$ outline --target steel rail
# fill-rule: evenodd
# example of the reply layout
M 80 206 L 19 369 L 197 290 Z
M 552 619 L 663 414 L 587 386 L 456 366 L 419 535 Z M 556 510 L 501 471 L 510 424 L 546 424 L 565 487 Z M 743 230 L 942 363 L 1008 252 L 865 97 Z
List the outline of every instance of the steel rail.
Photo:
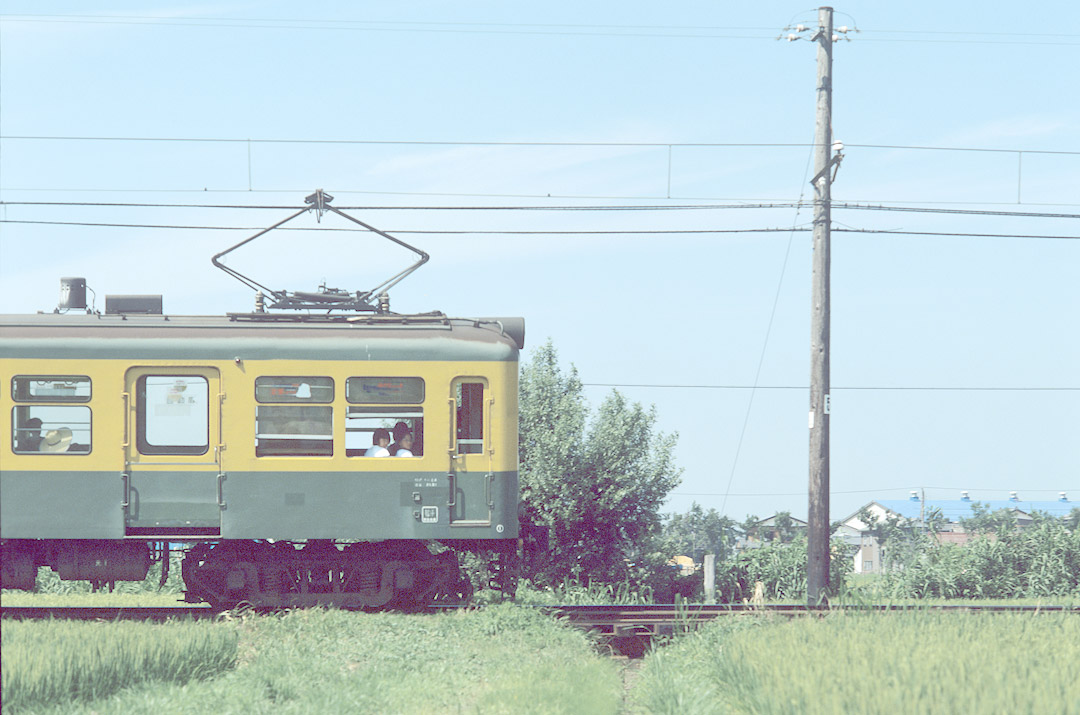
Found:
M 132 620 L 162 621 L 172 619 L 203 619 L 218 616 L 220 612 L 204 606 L 148 607 L 129 607 L 17 606 L 0 606 L 0 618 L 18 620 L 66 619 L 73 620 L 98 620 L 109 621 Z
M 1080 615 L 1080 606 L 1050 605 L 912 604 L 809 606 L 805 604 L 685 604 L 643 604 L 639 605 L 567 605 L 538 607 L 542 610 L 565 620 L 570 624 L 610 635 L 654 635 L 668 633 L 675 627 L 697 625 L 704 621 L 726 616 L 770 615 L 787 617 L 808 616 L 820 617 L 838 613 L 875 613 L 921 611 L 1011 613 L 1065 613 Z
M 1080 605 L 895 604 L 881 605 L 837 605 L 814 607 L 803 604 L 636 604 L 630 605 L 547 605 L 529 607 L 562 619 L 572 625 L 612 634 L 642 634 L 660 632 L 666 627 L 689 625 L 725 616 L 752 615 L 774 615 L 790 617 L 813 615 L 822 616 L 839 613 L 874 613 L 920 611 L 1047 614 L 1054 613 L 1080 614 Z M 175 618 L 199 619 L 216 617 L 223 612 L 205 606 L 144 607 L 17 606 L 1 606 L 0 619 L 136 620 L 160 621 Z M 426 612 L 453 611 L 484 607 L 454 606 L 432 606 Z M 279 609 L 247 609 L 254 613 L 271 612 Z

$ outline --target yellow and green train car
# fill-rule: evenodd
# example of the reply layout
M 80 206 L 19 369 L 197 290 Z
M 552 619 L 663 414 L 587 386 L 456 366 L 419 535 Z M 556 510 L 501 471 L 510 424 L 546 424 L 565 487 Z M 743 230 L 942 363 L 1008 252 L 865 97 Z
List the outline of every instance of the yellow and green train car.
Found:
M 335 604 L 362 607 L 422 603 L 466 595 L 453 549 L 488 551 L 511 561 L 518 544 L 517 402 L 518 358 L 525 330 L 521 319 L 452 319 L 441 315 L 289 316 L 259 313 L 216 318 L 121 314 L 0 316 L 0 527 L 4 588 L 31 588 L 39 566 L 51 566 L 62 577 L 104 583 L 145 578 L 150 562 L 167 556 L 170 545 L 185 544 L 184 576 L 188 600 L 224 605 L 245 600 L 257 605 Z M 434 541 L 452 548 L 437 554 Z

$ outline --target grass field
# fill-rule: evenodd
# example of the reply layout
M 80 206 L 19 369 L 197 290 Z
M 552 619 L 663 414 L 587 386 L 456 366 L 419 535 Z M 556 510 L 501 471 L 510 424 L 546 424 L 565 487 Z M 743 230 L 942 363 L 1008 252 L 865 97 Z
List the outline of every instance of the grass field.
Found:
M 370 614 L 318 610 L 300 611 L 278 616 L 254 616 L 219 622 L 177 624 L 182 629 L 204 628 L 237 639 L 235 666 L 207 679 L 181 681 L 156 675 L 107 697 L 93 698 L 84 689 L 76 699 L 66 692 L 38 700 L 31 712 L 52 713 L 260 713 L 365 712 L 392 713 L 482 712 L 489 713 L 617 713 L 624 694 L 617 665 L 599 655 L 587 636 L 528 609 L 500 606 L 472 612 L 424 615 Z M 49 629 L 50 623 L 3 623 L 4 713 L 24 711 L 20 686 L 27 654 L 19 652 L 35 629 Z M 57 624 L 61 626 L 99 626 L 92 636 L 72 635 L 67 642 L 39 648 L 48 663 L 58 652 L 81 652 L 86 659 L 107 663 L 115 657 L 110 649 L 115 626 L 154 629 L 153 624 Z
M 1080 713 L 1080 617 L 1064 614 L 991 614 L 914 611 L 883 614 L 834 614 L 824 618 L 801 618 L 788 621 L 766 617 L 743 617 L 717 621 L 652 653 L 646 660 L 631 698 L 634 711 L 650 713 L 889 713 Z
M 1 624 L 3 647 L 0 653 L 2 677 L 3 711 L 12 712 L 75 700 L 94 700 L 147 681 L 182 684 L 220 674 L 236 664 L 238 639 L 235 628 L 224 628 L 203 622 L 153 624 L 130 622 L 108 623 L 57 620 L 37 622 L 6 621 Z
M 835 613 L 823 618 L 784 619 L 761 614 L 722 619 L 656 648 L 645 659 L 627 697 L 617 663 L 604 657 L 589 637 L 528 609 L 505 605 L 461 613 L 408 615 L 309 610 L 274 616 L 227 617 L 218 622 L 136 623 L 3 622 L 3 713 L 10 713 L 305 713 L 309 712 L 450 713 L 847 713 L 1080 713 L 1080 617 L 1064 614 L 988 614 L 915 610 L 890 613 Z M 176 594 L 4 594 L 3 605 L 160 606 L 176 604 Z

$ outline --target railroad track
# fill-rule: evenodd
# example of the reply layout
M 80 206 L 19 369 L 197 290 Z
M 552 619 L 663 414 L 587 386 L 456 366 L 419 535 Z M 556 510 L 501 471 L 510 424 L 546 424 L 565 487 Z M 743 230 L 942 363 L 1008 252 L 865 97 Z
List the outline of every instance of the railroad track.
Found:
M 93 620 L 115 621 L 122 620 L 138 620 L 161 621 L 172 619 L 203 619 L 218 616 L 219 612 L 204 606 L 150 607 L 52 607 L 20 606 L 12 607 L 2 606 L 0 610 L 0 618 L 7 619 L 35 620 L 48 619 Z
M 654 638 L 695 629 L 702 623 L 718 618 L 735 616 L 750 617 L 769 615 L 789 618 L 810 616 L 821 617 L 834 613 L 849 612 L 946 611 L 958 612 L 1025 613 L 1068 613 L 1080 615 L 1080 606 L 932 605 L 875 605 L 810 607 L 805 605 L 772 604 L 758 605 L 732 604 L 723 605 L 715 604 L 645 604 L 641 605 L 619 605 L 555 606 L 542 608 L 576 626 L 599 634 L 601 642 L 611 648 L 612 654 L 638 658 L 644 656 Z
M 1080 615 L 1080 606 L 1042 605 L 849 605 L 814 607 L 795 604 L 639 604 L 635 605 L 561 605 L 532 607 L 563 619 L 575 626 L 597 631 L 606 636 L 649 636 L 670 633 L 676 628 L 695 626 L 701 622 L 727 616 L 771 614 L 788 617 L 813 615 L 820 616 L 841 612 L 888 612 L 918 610 L 927 611 L 1014 613 L 1067 613 Z M 161 621 L 171 619 L 204 619 L 219 616 L 222 612 L 203 606 L 147 607 L 78 607 L 2 606 L 0 610 L 0 617 L 7 619 L 138 620 Z M 459 610 L 466 607 L 433 607 L 431 611 Z
M 1070 613 L 1080 615 L 1080 606 L 1036 605 L 838 605 L 815 607 L 796 604 L 766 604 L 760 605 L 738 604 L 642 604 L 638 605 L 617 605 L 553 606 L 541 607 L 577 626 L 590 628 L 610 635 L 657 634 L 673 627 L 695 625 L 701 622 L 721 617 L 754 614 L 768 614 L 789 617 L 814 615 L 819 616 L 842 612 L 875 612 L 922 611 L 1015 613 Z

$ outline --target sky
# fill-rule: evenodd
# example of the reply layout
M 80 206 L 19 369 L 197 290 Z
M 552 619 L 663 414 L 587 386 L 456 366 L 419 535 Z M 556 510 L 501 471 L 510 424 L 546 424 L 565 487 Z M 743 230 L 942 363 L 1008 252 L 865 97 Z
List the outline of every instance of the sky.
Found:
M 162 293 L 168 314 L 219 314 L 252 309 L 252 291 L 212 266 L 209 257 L 292 214 L 315 189 L 324 188 L 351 215 L 429 252 L 432 260 L 391 292 L 394 311 L 526 317 L 528 350 L 551 339 L 565 366 L 575 365 L 594 407 L 613 389 L 656 410 L 658 431 L 679 433 L 676 461 L 684 475 L 664 508 L 682 512 L 695 502 L 738 519 L 785 510 L 806 518 L 810 349 L 811 158 L 815 113 L 816 45 L 776 38 L 817 24 L 817 9 L 782 3 L 551 2 L 535 6 L 489 2 L 297 3 L 48 3 L 5 0 L 0 6 L 0 313 L 50 311 L 58 300 L 60 276 L 84 276 L 102 306 L 105 294 Z M 833 133 L 846 146 L 833 188 L 831 359 L 831 514 L 843 519 L 864 504 L 925 489 L 928 498 L 1006 499 L 1010 490 L 1029 500 L 1080 499 L 1080 75 L 1080 6 L 1074 3 L 884 3 L 861 0 L 836 6 L 835 25 L 857 28 L 834 45 Z M 230 255 L 229 264 L 277 290 L 370 289 L 411 262 L 411 253 L 368 234 L 278 230 Z M 348 228 L 343 218 L 306 214 L 287 225 L 303 229 Z

